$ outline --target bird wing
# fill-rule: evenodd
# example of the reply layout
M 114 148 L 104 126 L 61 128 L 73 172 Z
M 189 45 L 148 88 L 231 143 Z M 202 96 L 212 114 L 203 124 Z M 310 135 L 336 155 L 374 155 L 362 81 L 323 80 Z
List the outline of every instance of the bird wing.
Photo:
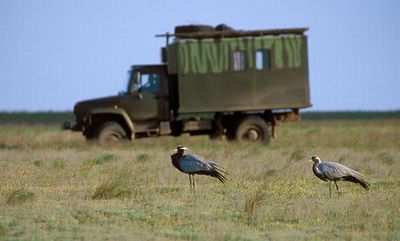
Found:
M 210 171 L 212 168 L 204 158 L 200 156 L 193 154 L 187 154 L 189 155 L 184 155 L 180 160 L 180 166 L 183 171 L 188 173 L 206 171 Z
M 357 183 L 359 183 L 363 188 L 368 189 L 370 188 L 370 184 L 365 180 L 363 175 L 360 173 L 348 167 L 338 163 L 332 162 L 325 162 L 319 164 L 318 167 L 322 173 L 327 179 L 334 180 L 343 180 L 352 182 Z
M 322 175 L 331 180 L 338 179 L 343 178 L 341 177 L 347 176 L 350 169 L 347 167 L 341 164 L 333 162 L 323 162 L 318 165 L 318 168 L 322 174 Z
M 329 178 L 332 179 L 344 177 L 348 176 L 352 176 L 362 178 L 363 176 L 362 174 L 346 166 L 339 163 L 333 162 L 323 162 L 318 165 L 318 167 L 321 172 Z

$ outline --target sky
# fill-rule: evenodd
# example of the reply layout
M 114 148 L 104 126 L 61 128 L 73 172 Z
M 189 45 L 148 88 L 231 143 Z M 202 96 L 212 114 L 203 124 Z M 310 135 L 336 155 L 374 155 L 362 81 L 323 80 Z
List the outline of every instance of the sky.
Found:
M 224 23 L 236 29 L 248 30 L 307 27 L 310 82 L 312 107 L 307 109 L 316 111 L 357 110 L 400 110 L 400 0 L 341 0 L 331 1 L 309 0 L 282 0 L 278 1 L 258 0 L 251 1 L 231 0 L 180 1 L 176 0 L 160 1 L 146 0 L 142 1 L 130 0 L 97 1 L 91 0 L 0 0 L 0 111 L 69 111 L 77 101 L 116 94 L 125 89 L 130 65 L 155 64 L 160 63 L 160 47 L 165 46 L 165 40 L 154 35 L 173 31 L 176 25 L 197 24 L 215 25 Z

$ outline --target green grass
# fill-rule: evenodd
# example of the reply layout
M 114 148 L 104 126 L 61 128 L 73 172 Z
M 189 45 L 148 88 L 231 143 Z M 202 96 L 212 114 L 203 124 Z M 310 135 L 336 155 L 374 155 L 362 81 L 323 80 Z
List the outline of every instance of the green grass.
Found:
M 309 121 L 284 124 L 277 131 L 278 136 L 269 146 L 243 145 L 221 141 L 211 141 L 206 137 L 168 137 L 141 139 L 112 148 L 105 148 L 87 144 L 81 134 L 62 131 L 52 125 L 22 125 L 2 124 L 0 130 L 0 240 L 400 240 L 400 120 L 396 119 Z M 196 193 L 190 191 L 188 176 L 179 172 L 171 165 L 170 156 L 177 144 L 185 144 L 191 151 L 218 162 L 230 173 L 226 185 L 210 177 L 196 176 Z M 341 195 L 335 193 L 329 198 L 328 184 L 313 176 L 308 158 L 316 153 L 324 160 L 339 161 L 365 174 L 372 187 L 369 192 L 352 183 L 339 183 Z
M 47 112 L 0 112 L 0 124 L 40 124 L 55 125 L 60 127 L 63 122 L 68 121 L 73 122 L 75 117 L 72 112 L 68 111 L 60 112 L 54 112 L 51 111 Z M 317 121 L 326 120 L 368 120 L 375 119 L 379 120 L 386 119 L 400 119 L 400 110 L 394 111 L 307 111 L 307 109 L 301 112 L 303 120 L 319 120 Z M 211 117 L 212 115 L 206 113 L 205 117 Z
M 60 126 L 65 121 L 73 121 L 74 117 L 73 113 L 68 111 L 62 112 L 54 112 L 48 111 L 50 112 L 0 112 L 0 123 L 3 124 L 11 123 L 12 124 L 55 124 Z
M 305 120 L 370 120 L 375 119 L 379 120 L 388 119 L 400 119 L 400 111 L 395 111 L 324 111 L 320 112 L 316 111 L 310 111 L 302 112 L 302 118 Z

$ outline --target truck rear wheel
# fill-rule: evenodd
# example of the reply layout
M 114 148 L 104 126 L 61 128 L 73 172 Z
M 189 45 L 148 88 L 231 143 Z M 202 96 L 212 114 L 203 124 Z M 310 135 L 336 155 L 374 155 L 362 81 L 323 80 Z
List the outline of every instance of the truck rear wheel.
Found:
M 249 116 L 251 117 L 246 117 L 242 119 L 236 129 L 236 131 L 235 136 L 237 141 L 243 143 L 247 142 L 267 144 L 270 142 L 272 136 L 271 133 L 271 127 L 267 125 L 267 123 L 261 118 L 257 116 Z
M 108 121 L 110 122 L 105 122 L 101 124 L 100 125 L 96 130 L 95 135 L 100 145 L 104 145 L 115 144 L 120 142 L 123 140 L 128 138 L 126 132 L 123 128 L 119 123 L 112 121 Z

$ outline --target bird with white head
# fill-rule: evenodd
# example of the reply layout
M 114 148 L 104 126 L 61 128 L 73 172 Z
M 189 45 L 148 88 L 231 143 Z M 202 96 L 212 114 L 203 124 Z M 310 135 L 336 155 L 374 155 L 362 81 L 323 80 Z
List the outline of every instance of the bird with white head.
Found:
M 223 183 L 227 180 L 224 174 L 227 174 L 222 167 L 218 164 L 212 161 L 207 160 L 202 157 L 198 155 L 192 154 L 184 154 L 184 151 L 189 149 L 182 145 L 178 145 L 174 151 L 175 153 L 171 156 L 171 160 L 174 167 L 180 171 L 189 175 L 190 184 L 191 188 L 195 189 L 195 184 L 194 175 L 196 174 L 203 175 L 207 175 L 216 178 Z
M 360 184 L 364 189 L 369 190 L 371 185 L 367 182 L 362 174 L 344 165 L 334 162 L 322 162 L 320 158 L 316 155 L 313 155 L 309 161 L 310 162 L 314 162 L 312 169 L 314 174 L 320 179 L 324 181 L 329 181 L 329 195 L 331 198 L 331 182 L 333 181 L 336 187 L 339 196 L 339 188 L 336 181 L 347 181 Z

